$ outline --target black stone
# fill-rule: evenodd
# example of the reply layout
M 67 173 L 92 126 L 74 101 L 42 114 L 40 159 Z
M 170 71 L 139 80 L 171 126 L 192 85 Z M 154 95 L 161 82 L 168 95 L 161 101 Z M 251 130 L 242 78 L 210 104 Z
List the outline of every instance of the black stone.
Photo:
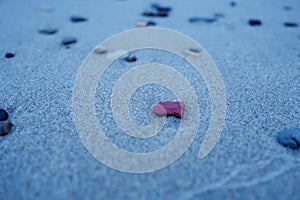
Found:
M 168 12 L 162 11 L 154 12 L 150 11 L 146 11 L 142 13 L 143 16 L 148 17 L 166 17 L 170 14 Z
M 161 17 L 166 17 L 170 14 L 169 13 L 164 11 L 160 11 L 156 13 L 156 16 Z
M 58 30 L 54 28 L 47 28 L 39 30 L 39 33 L 47 35 L 52 35 L 58 32 Z
M 7 120 L 9 116 L 6 110 L 2 109 L 0 109 L 0 121 L 4 121 Z
M 292 22 L 285 22 L 284 25 L 286 27 L 298 27 L 298 23 Z
M 71 16 L 70 19 L 70 21 L 74 22 L 74 23 L 87 21 L 88 19 L 84 17 L 80 16 Z
M 152 21 L 148 21 L 146 25 L 149 26 L 156 26 L 156 22 Z
M 5 58 L 12 58 L 16 55 L 14 53 L 8 52 L 5 54 Z
M 156 13 L 150 11 L 146 11 L 142 13 L 142 15 L 148 17 L 152 17 L 156 16 Z
M 248 21 L 249 25 L 254 26 L 258 26 L 262 25 L 262 22 L 260 20 L 256 19 L 251 19 Z
M 128 62 L 134 62 L 138 59 L 134 56 L 130 56 L 130 55 L 124 58 L 124 60 Z
M 66 37 L 62 39 L 62 44 L 66 46 L 77 42 L 77 39 L 75 37 L 71 36 L 67 37 Z
M 171 7 L 161 6 L 159 4 L 154 3 L 150 5 L 152 6 L 151 7 L 155 9 L 160 12 L 161 11 L 165 12 L 169 12 L 173 9 Z
M 212 23 L 217 21 L 217 18 L 212 18 L 198 17 L 191 17 L 190 19 L 189 17 L 189 22 L 194 23 L 199 22 Z

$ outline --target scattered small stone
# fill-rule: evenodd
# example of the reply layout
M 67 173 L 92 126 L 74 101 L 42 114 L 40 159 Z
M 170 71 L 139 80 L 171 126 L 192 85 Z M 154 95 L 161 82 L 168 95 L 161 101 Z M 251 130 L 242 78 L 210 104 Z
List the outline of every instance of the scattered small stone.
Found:
M 94 51 L 96 54 L 103 54 L 107 52 L 107 48 L 103 46 L 99 46 L 95 48 Z
M 237 6 L 236 5 L 236 2 L 232 1 L 231 3 L 230 1 L 230 6 L 233 7 Z
M 214 13 L 214 17 L 217 18 L 224 18 L 225 16 L 225 14 L 220 12 L 216 12 L 218 13 Z
M 10 132 L 11 128 L 13 125 L 11 122 L 7 121 L 0 121 L 0 136 L 4 136 L 6 135 Z
M 147 26 L 156 26 L 156 22 L 152 21 L 148 21 L 146 25 Z
M 39 30 L 39 33 L 47 35 L 52 35 L 58 32 L 58 30 L 54 28 L 47 28 Z
M 5 54 L 5 58 L 9 58 L 7 59 L 12 58 L 16 55 L 14 53 L 8 52 Z
M 249 25 L 254 26 L 259 26 L 263 23 L 259 20 L 257 19 L 251 19 L 248 21 Z
M 158 11 L 169 12 L 173 9 L 170 7 L 165 7 L 158 5 L 160 4 L 154 3 L 150 5 L 152 6 L 151 7 L 157 10 Z
M 69 36 L 62 39 L 62 44 L 66 46 L 68 46 L 77 42 L 77 39 L 76 38 L 72 36 Z
M 189 17 L 189 22 L 193 23 L 202 22 L 208 23 L 212 23 L 217 21 L 217 18 L 212 18 L 198 17 L 191 17 L 190 19 Z
M 199 49 L 191 48 L 189 50 L 194 53 L 200 53 L 200 50 Z
M 156 13 L 151 11 L 145 11 L 141 14 L 144 16 L 148 17 L 152 17 L 156 16 Z
M 180 118 L 182 118 L 184 114 L 185 109 L 185 105 L 184 102 L 160 102 L 160 103 L 155 105 L 153 108 L 153 112 L 158 115 L 161 116 L 174 116 Z
M 9 116 L 6 110 L 2 109 L 0 109 L 0 121 L 4 121 L 7 120 Z
M 166 17 L 170 14 L 168 12 L 162 11 L 158 11 L 156 14 L 156 16 L 162 17 Z
M 277 139 L 279 143 L 283 145 L 284 147 L 288 147 L 292 149 L 296 149 L 300 148 L 300 128 L 296 128 L 288 130 L 287 129 L 283 131 L 278 133 Z
M 48 12 L 52 12 L 54 10 L 52 6 L 48 5 L 43 5 L 39 8 L 42 10 Z
M 80 16 L 77 16 L 75 15 L 70 17 L 70 21 L 74 22 L 74 23 L 87 21 L 88 19 L 84 17 Z
M 298 27 L 298 23 L 292 22 L 285 22 L 284 25 L 286 27 Z
M 140 27 L 141 28 L 151 26 L 155 26 L 156 24 L 156 22 L 152 21 L 144 22 L 146 21 L 140 21 L 136 23 L 136 27 Z
M 183 53 L 188 56 L 192 56 L 196 57 L 200 56 L 200 52 L 201 52 L 199 49 L 191 48 L 187 50 L 183 50 L 185 51 Z
M 167 17 L 168 16 L 168 12 L 163 11 L 155 12 L 150 11 L 146 11 L 142 13 L 143 16 L 150 17 Z
M 140 28 L 148 26 L 147 25 L 147 23 L 143 21 L 140 21 L 136 23 L 136 27 L 140 27 Z
M 292 7 L 290 6 L 286 6 L 288 5 L 282 7 L 284 8 L 282 9 L 287 10 L 292 10 Z
M 146 11 L 142 13 L 143 16 L 150 17 L 165 17 L 169 16 L 169 12 L 173 9 L 170 7 L 165 7 L 161 6 L 158 4 L 152 4 L 151 7 L 156 10 L 154 11 Z
M 135 62 L 137 60 L 136 56 L 132 56 L 130 55 L 124 58 L 124 60 L 128 62 Z

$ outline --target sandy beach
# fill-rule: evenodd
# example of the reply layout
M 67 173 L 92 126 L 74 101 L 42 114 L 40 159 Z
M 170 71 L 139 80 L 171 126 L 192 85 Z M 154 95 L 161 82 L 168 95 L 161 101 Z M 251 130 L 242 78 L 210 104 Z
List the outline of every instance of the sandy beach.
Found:
M 300 127 L 300 2 L 295 0 L 233 1 L 160 1 L 160 5 L 173 8 L 166 16 L 142 16 L 143 11 L 153 11 L 152 2 L 134 0 L 92 1 L 36 1 L 0 0 L 0 108 L 9 112 L 9 119 L 13 124 L 12 130 L 6 135 L 0 137 L 0 199 L 183 199 L 300 199 L 300 150 L 285 147 L 276 140 L 279 132 Z M 211 152 L 203 159 L 199 159 L 198 154 L 210 122 L 210 114 L 211 108 L 208 89 L 203 78 L 183 59 L 162 50 L 144 50 L 132 52 L 136 59 L 119 59 L 113 62 L 108 70 L 104 73 L 97 86 L 95 98 L 95 109 L 98 120 L 110 141 L 122 149 L 132 152 L 150 152 L 162 147 L 174 138 L 181 119 L 174 117 L 167 117 L 166 124 L 159 134 L 147 139 L 134 138 L 122 133 L 115 121 L 110 105 L 111 101 L 110 96 L 117 80 L 130 69 L 138 65 L 155 62 L 171 66 L 182 74 L 195 90 L 199 103 L 199 122 L 196 137 L 186 152 L 176 161 L 162 169 L 147 173 L 128 173 L 113 169 L 98 161 L 84 146 L 75 126 L 72 105 L 75 79 L 82 63 L 98 44 L 118 33 L 147 25 L 175 30 L 194 39 L 206 50 L 216 65 L 221 75 L 226 94 L 226 116 L 222 132 L 218 141 Z M 136 124 L 145 126 L 151 121 L 151 106 L 163 100 L 176 101 L 176 96 L 166 88 L 149 84 L 138 89 L 131 98 L 129 106 L 130 116 Z M 182 120 L 194 118 L 187 111 Z M 9 51 L 14 56 L 5 56 Z M 158 15 L 166 15 L 163 11 Z

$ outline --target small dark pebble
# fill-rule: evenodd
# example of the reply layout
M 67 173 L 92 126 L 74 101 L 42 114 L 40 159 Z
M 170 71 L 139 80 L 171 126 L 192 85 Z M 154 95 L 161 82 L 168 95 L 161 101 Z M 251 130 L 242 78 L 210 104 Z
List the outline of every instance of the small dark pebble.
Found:
M 254 26 L 259 26 L 263 23 L 259 20 L 257 19 L 251 19 L 248 21 L 249 25 Z
M 152 17 L 156 16 L 156 13 L 154 12 L 148 11 L 146 11 L 142 13 L 142 15 L 148 17 Z
M 191 48 L 189 50 L 194 53 L 200 53 L 200 50 L 199 49 Z
M 2 109 L 0 109 L 0 121 L 4 121 L 7 120 L 9 116 L 6 110 Z
M 66 37 L 62 39 L 62 44 L 66 46 L 70 45 L 77 42 L 76 38 L 72 36 L 68 36 L 70 37 Z
M 134 62 L 138 59 L 134 56 L 130 56 L 130 55 L 124 58 L 124 60 L 128 62 Z
M 212 23 L 217 21 L 217 18 L 211 18 L 197 17 L 191 17 L 190 19 L 189 17 L 189 22 L 194 23 L 199 22 Z
M 237 6 L 236 5 L 236 2 L 232 1 L 231 3 L 230 1 L 230 6 L 233 7 Z
M 152 21 L 148 21 L 146 25 L 147 26 L 156 26 L 156 22 Z
M 283 9 L 286 10 L 291 10 L 293 8 L 290 6 L 283 6 Z
M 159 4 L 155 3 L 153 3 L 152 5 L 151 3 L 151 7 L 157 10 L 158 11 L 169 12 L 173 9 L 170 7 L 160 6 Z
M 169 15 L 168 12 L 163 11 L 155 12 L 150 11 L 146 11 L 142 13 L 143 16 L 150 17 L 167 17 Z
M 11 128 L 13 125 L 11 122 L 7 121 L 0 121 L 0 136 L 4 136 L 6 135 L 10 132 Z
M 286 27 L 298 27 L 298 23 L 292 22 L 285 22 L 284 25 Z
M 277 140 L 277 141 L 285 147 L 288 147 L 292 149 L 296 149 L 300 148 L 300 128 L 295 128 L 293 129 L 287 130 L 287 129 L 283 131 L 278 133 Z
M 80 16 L 71 16 L 70 19 L 70 21 L 74 22 L 74 23 L 87 21 L 88 19 L 84 17 Z
M 161 17 L 166 17 L 170 14 L 168 12 L 164 11 L 161 11 L 157 12 L 156 16 Z
M 12 58 L 16 55 L 14 53 L 8 52 L 5 54 L 5 58 Z
M 214 13 L 214 17 L 217 18 L 224 18 L 225 16 L 225 14 L 224 13 L 216 12 L 218 13 Z
M 52 35 L 58 32 L 58 30 L 54 28 L 45 28 L 47 29 L 43 29 L 39 30 L 39 33 L 47 35 Z

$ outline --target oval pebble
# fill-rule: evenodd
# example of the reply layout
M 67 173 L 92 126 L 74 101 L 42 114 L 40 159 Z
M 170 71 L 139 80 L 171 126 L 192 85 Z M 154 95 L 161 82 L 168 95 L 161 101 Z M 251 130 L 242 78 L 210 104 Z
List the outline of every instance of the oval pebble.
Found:
M 95 48 L 94 51 L 96 54 L 103 54 L 107 52 L 107 48 L 103 46 L 99 46 Z
M 40 34 L 51 35 L 52 35 L 58 32 L 58 30 L 54 28 L 46 28 L 44 29 L 40 29 L 39 32 Z
M 5 54 L 5 58 L 12 58 L 16 55 L 14 53 L 8 52 Z
M 277 138 L 278 143 L 282 144 L 283 146 L 288 147 L 292 149 L 296 149 L 300 148 L 300 128 L 296 128 L 288 130 L 287 129 L 283 131 L 278 133 Z
M 263 23 L 259 20 L 257 19 L 250 19 L 248 22 L 249 25 L 254 26 L 259 26 Z
M 294 22 L 285 22 L 284 25 L 286 27 L 298 27 L 298 23 Z
M 72 36 L 69 36 L 62 39 L 62 44 L 66 46 L 77 42 L 77 39 L 76 38 Z
M 135 62 L 137 60 L 136 56 L 130 56 L 130 55 L 124 58 L 124 60 L 128 62 Z
M 77 16 L 75 15 L 70 17 L 70 21 L 74 22 L 74 23 L 87 21 L 88 19 L 84 17 L 80 16 Z
M 148 21 L 146 25 L 147 26 L 156 26 L 156 22 L 152 21 Z
M 0 109 L 0 121 L 4 121 L 7 120 L 9 116 L 6 110 L 2 109 Z

